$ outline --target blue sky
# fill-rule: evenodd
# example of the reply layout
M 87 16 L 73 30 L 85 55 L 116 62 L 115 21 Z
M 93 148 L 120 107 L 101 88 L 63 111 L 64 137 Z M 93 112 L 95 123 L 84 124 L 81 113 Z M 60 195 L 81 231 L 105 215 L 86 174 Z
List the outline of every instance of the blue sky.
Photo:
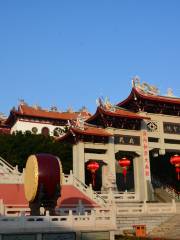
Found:
M 166 94 L 166 88 L 172 87 L 176 96 L 180 96 L 180 0 L 174 0 L 67 0 L 0 0 L 0 85 L 1 89 L 0 100 L 0 111 L 7 115 L 12 107 L 17 105 L 19 99 L 23 99 L 31 105 L 38 104 L 45 108 L 55 105 L 61 110 L 65 110 L 71 105 L 75 111 L 85 104 L 92 113 L 96 108 L 95 99 L 100 96 L 109 96 L 112 103 L 116 103 L 127 97 L 131 89 L 131 80 L 134 75 L 140 76 L 141 80 L 157 86 L 162 94 Z

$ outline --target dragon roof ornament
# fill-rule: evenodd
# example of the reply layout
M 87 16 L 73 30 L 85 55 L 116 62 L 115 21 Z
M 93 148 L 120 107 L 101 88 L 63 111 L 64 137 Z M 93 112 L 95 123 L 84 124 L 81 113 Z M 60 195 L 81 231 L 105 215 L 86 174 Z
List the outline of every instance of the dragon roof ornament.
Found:
M 147 94 L 156 95 L 156 96 L 160 94 L 160 92 L 158 88 L 156 86 L 148 84 L 144 82 L 141 85 L 140 80 L 140 78 L 138 76 L 134 76 L 136 77 L 133 77 L 132 82 L 133 87 L 135 87 L 135 88 L 140 90 Z
M 115 106 L 110 102 L 109 97 L 105 97 L 105 100 L 103 97 L 99 97 L 96 101 L 97 106 L 103 109 L 108 111 L 115 112 L 116 110 L 116 106 Z
M 76 120 L 68 120 L 67 126 L 68 130 L 70 128 L 78 128 L 82 130 L 86 129 L 85 128 L 85 122 L 86 118 L 80 113 L 79 113 Z
M 75 126 L 80 129 L 83 130 L 84 130 L 84 126 L 86 118 L 84 116 L 83 117 L 81 113 L 79 113 L 76 120 L 76 125 Z

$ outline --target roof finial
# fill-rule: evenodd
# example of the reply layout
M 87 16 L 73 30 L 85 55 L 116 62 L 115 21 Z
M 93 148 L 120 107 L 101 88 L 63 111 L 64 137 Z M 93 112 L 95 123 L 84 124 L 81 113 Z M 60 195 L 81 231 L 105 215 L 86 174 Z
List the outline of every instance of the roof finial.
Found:
M 174 97 L 173 90 L 172 88 L 168 88 L 167 91 L 167 96 L 170 97 Z
M 57 112 L 58 110 L 59 109 L 55 106 L 51 106 L 50 109 L 50 111 Z
M 72 106 L 68 107 L 67 112 L 69 113 L 73 113 L 74 112 L 72 107 L 70 107 Z
M 96 105 L 99 107 L 103 107 L 104 103 L 103 97 L 98 97 L 96 100 Z
M 36 110 L 42 110 L 42 109 L 38 104 L 34 104 L 32 107 Z
M 139 87 L 140 85 L 140 77 L 136 75 L 132 78 L 132 87 Z
M 105 99 L 103 97 L 99 97 L 96 101 L 97 106 L 105 110 L 111 111 L 115 111 L 115 106 L 110 102 L 109 97 L 106 96 Z
M 19 104 L 22 105 L 27 105 L 27 104 L 24 99 L 19 99 Z
M 82 113 L 78 114 L 76 121 L 76 123 L 75 127 L 80 128 L 78 129 L 84 130 L 84 125 L 86 118 L 81 115 L 81 114 Z

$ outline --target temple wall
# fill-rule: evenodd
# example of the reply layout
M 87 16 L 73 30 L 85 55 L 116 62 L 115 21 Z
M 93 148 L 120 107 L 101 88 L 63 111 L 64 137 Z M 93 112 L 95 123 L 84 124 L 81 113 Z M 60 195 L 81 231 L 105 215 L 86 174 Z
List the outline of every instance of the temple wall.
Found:
M 103 188 L 107 189 L 107 187 L 114 189 L 116 188 L 116 163 L 115 154 L 119 151 L 127 151 L 134 152 L 138 156 L 133 160 L 134 170 L 134 174 L 135 190 L 137 198 L 135 199 L 141 201 L 148 200 L 147 180 L 145 175 L 144 152 L 142 141 L 142 131 L 128 130 L 121 129 L 106 128 L 107 131 L 112 134 L 119 134 L 129 136 L 135 136 L 140 138 L 139 146 L 131 144 L 114 144 L 114 137 L 110 137 L 108 143 L 106 144 L 95 143 L 79 142 L 73 146 L 73 172 L 74 176 L 80 180 L 80 181 L 85 182 L 85 163 L 89 160 L 102 160 L 108 165 L 103 167 L 102 172 L 102 180 Z M 102 154 L 92 153 L 85 153 L 85 148 L 94 149 L 100 149 L 106 152 Z M 150 171 L 149 174 L 150 176 Z
M 152 119 L 146 122 L 155 122 L 153 123 L 157 124 L 157 130 L 152 131 L 148 131 L 148 136 L 152 138 L 157 138 L 158 140 L 158 142 L 149 142 L 149 146 L 150 150 L 157 148 L 159 149 L 159 153 L 160 155 L 164 155 L 165 153 L 165 149 L 170 150 L 178 150 L 179 148 L 179 143 L 175 144 L 177 143 L 172 144 L 166 143 L 165 144 L 164 139 L 179 140 L 180 142 L 180 134 L 177 132 L 176 134 L 170 133 L 165 133 L 164 130 L 163 123 L 171 123 L 177 125 L 179 125 L 180 123 L 180 117 L 176 116 L 172 116 L 160 114 L 157 114 L 147 113 L 147 116 L 151 118 Z M 176 127 L 175 125 L 174 127 Z M 173 126 L 172 127 L 173 129 Z
M 13 126 L 11 129 L 11 133 L 13 132 L 20 131 L 24 132 L 27 131 L 31 131 L 32 133 L 32 128 L 35 127 L 37 128 L 37 134 L 41 134 L 41 132 L 42 128 L 47 127 L 49 130 L 50 135 L 53 135 L 53 132 L 56 127 L 57 127 L 59 126 L 55 126 L 48 123 L 43 123 L 35 122 L 25 121 L 17 120 L 17 121 Z

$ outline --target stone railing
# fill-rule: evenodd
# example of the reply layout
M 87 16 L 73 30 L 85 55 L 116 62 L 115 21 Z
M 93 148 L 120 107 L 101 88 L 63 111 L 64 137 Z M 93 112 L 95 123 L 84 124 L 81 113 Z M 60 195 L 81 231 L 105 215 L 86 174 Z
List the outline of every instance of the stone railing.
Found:
M 90 214 L 93 212 L 99 213 L 100 214 L 106 212 L 113 211 L 117 216 L 132 215 L 139 215 L 143 214 L 155 215 L 160 214 L 158 215 L 165 214 L 180 214 L 180 203 L 173 201 L 170 203 L 149 203 L 143 202 L 135 203 L 124 203 L 118 204 L 118 205 L 114 203 L 110 204 L 105 207 L 100 207 L 92 208 L 92 206 L 82 204 L 80 201 L 76 206 L 72 207 L 72 205 L 62 205 L 61 208 L 57 208 L 56 210 L 56 214 L 61 216 L 65 216 L 69 215 L 70 210 L 72 215 L 81 215 Z M 27 216 L 30 214 L 30 210 L 27 205 L 21 206 L 23 205 L 4 205 L 2 199 L 0 202 L 0 210 L 1 215 L 10 216 Z
M 138 201 L 138 195 L 134 192 L 114 192 L 110 190 L 111 191 L 106 192 L 102 193 L 104 192 L 99 193 L 102 198 L 106 200 L 108 204 L 114 203 L 119 204 L 117 203 L 127 202 Z
M 12 174 L 3 174 L 2 176 L 1 174 L 0 180 L 0 184 L 23 184 L 23 181 L 24 177 L 22 173 L 22 175 L 14 174 L 10 175 Z
M 22 205 L 12 204 L 4 204 L 3 199 L 0 199 L 0 217 L 1 215 L 10 216 L 15 216 L 30 215 L 30 209 L 26 203 L 26 205 L 20 204 Z
M 83 215 L 73 215 L 71 209 L 68 215 L 62 216 L 32 216 L 10 217 L 0 217 L 0 233 L 9 232 L 7 233 L 14 232 L 36 232 L 40 230 L 43 231 L 52 231 L 58 227 L 58 231 L 62 231 L 69 230 L 67 231 L 76 230 L 116 230 L 116 221 L 115 214 L 111 210 L 105 211 L 92 211 Z
M 101 196 L 94 191 L 93 192 L 92 185 L 88 186 L 87 185 L 83 183 L 79 180 L 73 175 L 72 171 L 71 170 L 69 175 L 65 175 L 64 173 L 63 178 L 63 185 L 72 185 L 74 186 L 84 194 L 92 200 L 97 204 L 101 206 L 105 206 L 106 204 L 106 200 Z
M 147 203 L 149 204 L 145 203 L 144 206 L 144 212 L 145 212 L 149 214 L 162 214 L 177 213 L 177 207 L 175 201 L 170 202 L 172 203 Z
M 12 171 L 17 167 L 14 167 L 4 159 L 1 157 L 0 158 L 0 163 L 1 167 L 4 167 L 10 171 Z
M 20 216 L 24 215 L 25 216 L 29 216 L 30 214 L 30 207 L 29 209 L 28 205 L 14 205 L 12 206 L 8 205 L 4 205 L 4 215 L 7 216 Z
M 129 203 L 120 204 L 115 206 L 116 211 L 115 209 L 117 215 L 131 215 L 148 214 L 152 215 L 157 214 L 175 214 L 179 212 L 177 205 L 174 200 L 170 203 L 145 203 L 147 202 L 139 203 Z
M 23 173 L 20 173 L 18 170 L 17 166 L 15 167 L 14 167 L 11 165 L 1 157 L 0 158 L 0 169 L 1 167 L 0 176 L 0 184 L 22 184 L 23 182 L 24 174 L 24 170 Z
M 78 204 L 74 205 L 74 206 L 71 204 L 61 204 L 60 208 L 56 208 L 55 212 L 56 212 L 57 215 L 68 215 L 69 213 L 70 208 L 72 210 L 72 214 L 74 215 L 81 214 L 90 213 L 92 210 L 105 209 L 105 208 L 96 207 L 96 208 L 91 205 L 85 204 L 81 202 L 83 201 L 79 200 Z

